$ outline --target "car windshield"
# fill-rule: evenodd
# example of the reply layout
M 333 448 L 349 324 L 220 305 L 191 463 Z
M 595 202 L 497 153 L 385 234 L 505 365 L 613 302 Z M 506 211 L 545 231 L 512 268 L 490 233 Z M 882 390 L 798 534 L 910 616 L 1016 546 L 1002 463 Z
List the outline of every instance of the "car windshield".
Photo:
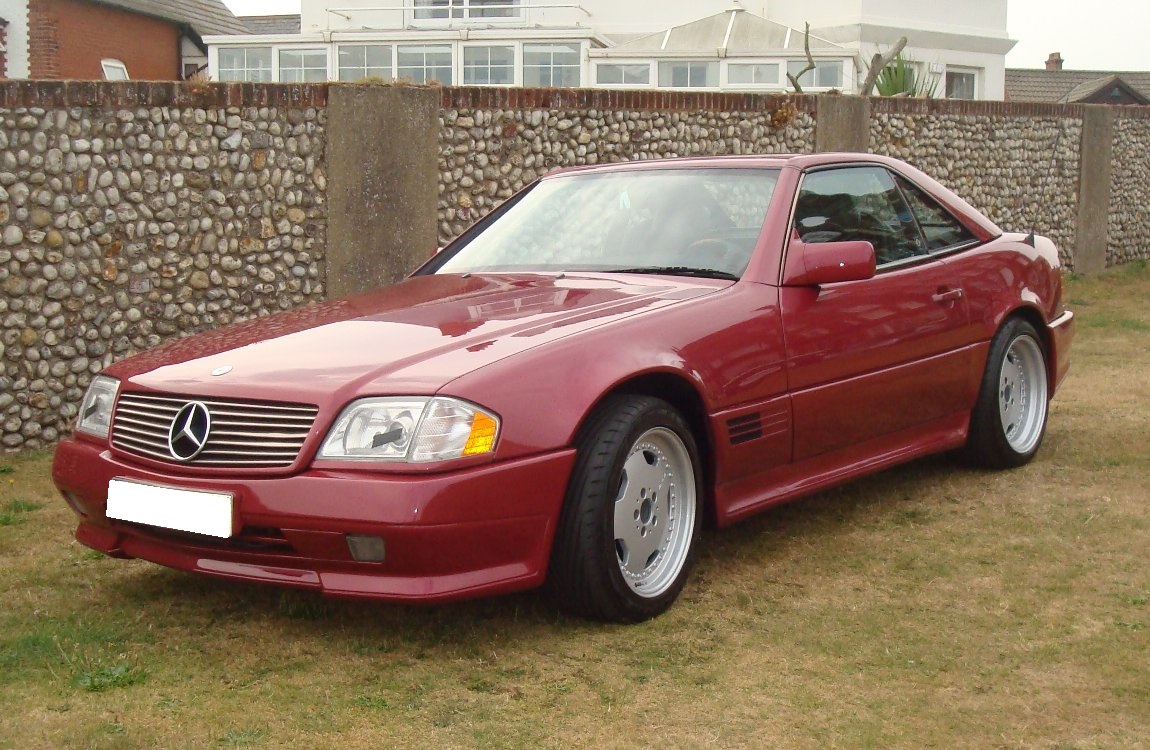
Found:
M 436 273 L 573 271 L 654 273 L 736 279 L 745 270 L 757 241 L 778 177 L 777 169 L 709 168 L 705 169 L 661 169 L 599 173 L 578 173 L 542 180 L 486 228 L 472 236 L 463 236 L 461 244 L 427 270 Z

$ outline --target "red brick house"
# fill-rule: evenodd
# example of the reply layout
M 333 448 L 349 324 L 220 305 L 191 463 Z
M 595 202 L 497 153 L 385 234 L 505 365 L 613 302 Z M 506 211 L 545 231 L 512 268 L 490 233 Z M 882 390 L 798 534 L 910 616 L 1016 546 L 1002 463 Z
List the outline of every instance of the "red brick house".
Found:
M 5 67 L 0 67 L 0 76 L 15 78 L 52 79 L 93 79 L 129 77 L 138 80 L 172 80 L 185 78 L 206 64 L 206 47 L 201 39 L 204 35 L 248 33 L 247 29 L 220 0 L 0 0 L 0 16 L 7 21 L 3 42 Z

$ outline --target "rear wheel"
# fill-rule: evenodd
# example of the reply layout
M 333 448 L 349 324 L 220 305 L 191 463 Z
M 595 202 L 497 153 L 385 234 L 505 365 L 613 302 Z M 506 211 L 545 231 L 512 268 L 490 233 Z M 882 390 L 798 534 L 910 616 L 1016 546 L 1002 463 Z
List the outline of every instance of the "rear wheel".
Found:
M 990 468 L 1007 468 L 1022 465 L 1032 458 L 1041 443 L 1046 428 L 1049 396 L 1046 354 L 1041 340 L 1033 325 L 1019 318 L 1011 318 L 999 330 L 992 341 L 978 401 L 972 416 L 970 432 L 965 451 L 967 458 L 976 464 Z
M 697 450 L 692 434 L 681 414 L 663 400 L 641 396 L 625 396 L 606 401 L 590 418 L 577 443 L 578 455 L 553 549 L 548 588 L 555 603 L 573 614 L 611 621 L 638 622 L 659 614 L 669 607 L 685 584 L 701 520 L 700 497 L 701 480 Z

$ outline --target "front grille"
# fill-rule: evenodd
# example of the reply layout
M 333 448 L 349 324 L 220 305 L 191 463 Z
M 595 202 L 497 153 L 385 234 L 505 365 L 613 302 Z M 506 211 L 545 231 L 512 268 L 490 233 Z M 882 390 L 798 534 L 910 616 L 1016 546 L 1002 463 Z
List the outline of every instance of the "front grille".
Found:
M 272 402 L 212 400 L 203 398 L 136 394 L 122 394 L 116 408 L 112 429 L 112 444 L 119 450 L 157 460 L 196 466 L 229 468 L 282 468 L 290 466 L 296 459 L 319 411 L 315 406 Z M 211 419 L 211 430 L 202 451 L 190 461 L 178 461 L 169 450 L 169 432 L 177 412 L 192 400 L 207 406 Z

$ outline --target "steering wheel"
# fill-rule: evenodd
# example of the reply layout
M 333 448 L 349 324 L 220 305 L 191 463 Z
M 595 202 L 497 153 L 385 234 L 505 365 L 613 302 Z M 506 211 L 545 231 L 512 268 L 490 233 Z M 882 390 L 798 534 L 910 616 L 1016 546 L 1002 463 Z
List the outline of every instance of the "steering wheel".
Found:
M 703 238 L 692 243 L 685 249 L 685 254 L 691 261 L 696 263 L 701 259 L 706 259 L 705 267 L 732 273 L 738 273 L 747 259 L 745 254 L 739 247 L 724 239 L 716 238 Z

